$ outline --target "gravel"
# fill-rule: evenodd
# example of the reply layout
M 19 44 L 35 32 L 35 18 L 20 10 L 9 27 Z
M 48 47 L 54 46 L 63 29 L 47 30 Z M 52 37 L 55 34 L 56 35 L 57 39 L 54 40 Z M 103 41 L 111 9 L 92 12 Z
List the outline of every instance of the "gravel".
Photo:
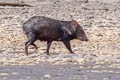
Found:
M 120 62 L 119 57 L 120 59 L 119 51 L 120 53 L 120 27 L 119 29 L 120 23 L 120 15 L 119 10 L 120 12 L 120 5 L 119 7 L 120 2 L 115 2 L 111 4 L 112 3 L 101 2 L 97 0 L 90 0 L 89 3 L 85 3 L 84 0 L 33 0 L 23 0 L 23 2 L 27 3 L 33 6 L 34 7 L 22 7 L 0 6 L 0 46 L 0 66 L 11 65 L 33 65 L 42 63 L 63 64 L 83 64 L 87 62 L 94 62 L 98 64 L 107 63 L 109 63 Z M 45 16 L 56 19 L 61 20 L 68 20 L 75 19 L 84 29 L 89 39 L 89 41 L 88 42 L 84 42 L 77 40 L 75 40 L 71 41 L 72 48 L 75 53 L 76 54 L 70 54 L 65 47 L 61 42 L 54 42 L 51 47 L 50 52 L 51 56 L 47 56 L 45 52 L 46 48 L 46 42 L 42 42 L 38 41 L 36 43 L 39 48 L 38 50 L 32 49 L 30 46 L 29 51 L 30 52 L 29 56 L 26 56 L 24 52 L 24 44 L 27 39 L 22 30 L 22 24 L 31 17 L 36 15 L 39 16 Z M 119 68 L 119 63 L 118 65 L 116 64 Z M 70 16 L 72 15 L 73 17 Z

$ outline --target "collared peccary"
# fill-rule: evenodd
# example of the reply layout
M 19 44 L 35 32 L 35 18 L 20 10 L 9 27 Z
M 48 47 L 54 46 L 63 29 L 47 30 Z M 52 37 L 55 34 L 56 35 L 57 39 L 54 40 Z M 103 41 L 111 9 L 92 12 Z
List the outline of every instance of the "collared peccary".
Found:
M 27 36 L 28 40 L 25 44 L 25 52 L 27 56 L 28 54 L 28 46 L 31 45 L 35 47 L 37 50 L 37 46 L 33 43 L 37 40 L 43 41 L 47 41 L 47 55 L 49 55 L 49 49 L 51 45 L 52 42 L 55 41 L 62 41 L 68 50 L 72 53 L 73 53 L 72 48 L 71 50 L 70 40 L 74 39 L 78 39 L 82 41 L 88 41 L 88 39 L 83 29 L 75 20 L 69 21 L 63 21 L 57 20 L 42 16 L 35 16 L 31 18 L 23 24 L 23 30 Z

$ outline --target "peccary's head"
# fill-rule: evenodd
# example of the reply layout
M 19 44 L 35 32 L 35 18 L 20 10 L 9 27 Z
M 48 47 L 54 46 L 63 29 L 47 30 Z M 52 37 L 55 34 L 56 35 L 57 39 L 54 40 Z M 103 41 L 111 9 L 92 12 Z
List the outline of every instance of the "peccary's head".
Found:
M 74 20 L 70 21 L 72 22 L 72 26 L 75 36 L 75 38 L 80 40 L 83 41 L 88 41 L 88 39 L 82 27 Z

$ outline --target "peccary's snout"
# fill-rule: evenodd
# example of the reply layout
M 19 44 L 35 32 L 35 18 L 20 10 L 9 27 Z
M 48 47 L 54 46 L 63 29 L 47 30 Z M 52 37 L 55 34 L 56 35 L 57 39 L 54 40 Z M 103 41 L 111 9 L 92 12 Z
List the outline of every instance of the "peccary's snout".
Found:
M 83 37 L 83 41 L 88 41 L 88 39 L 86 35 Z
M 90 41 L 88 39 L 84 39 L 83 41 Z
M 82 35 L 84 36 L 80 36 L 78 39 L 82 41 L 89 41 L 87 37 L 88 36 Z

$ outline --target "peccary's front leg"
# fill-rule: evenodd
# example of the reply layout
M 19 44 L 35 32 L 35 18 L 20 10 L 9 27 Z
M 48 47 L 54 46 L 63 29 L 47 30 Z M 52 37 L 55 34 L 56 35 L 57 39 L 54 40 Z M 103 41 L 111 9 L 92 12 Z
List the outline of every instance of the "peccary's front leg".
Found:
M 46 50 L 47 54 L 48 55 L 49 55 L 49 51 L 52 41 L 47 41 L 47 52 Z
M 70 53 L 74 53 L 73 52 L 71 48 L 70 41 L 68 40 L 63 40 L 63 42 L 66 47 L 70 52 Z

